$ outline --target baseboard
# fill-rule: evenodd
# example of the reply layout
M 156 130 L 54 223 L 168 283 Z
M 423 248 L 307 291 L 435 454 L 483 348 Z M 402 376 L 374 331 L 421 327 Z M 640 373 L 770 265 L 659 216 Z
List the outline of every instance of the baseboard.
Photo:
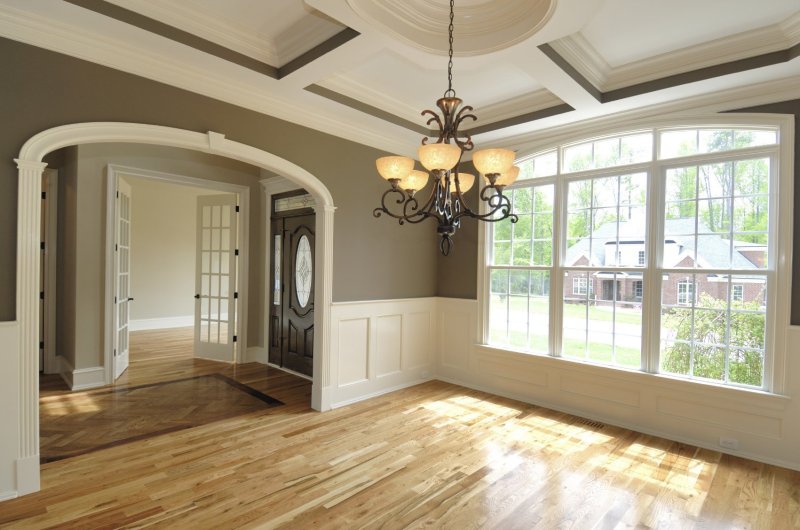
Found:
M 38 454 L 29 457 L 18 459 L 16 461 L 17 489 L 16 495 L 20 496 L 35 492 L 40 490 L 40 458 Z
M 423 378 L 405 383 L 382 389 L 368 394 L 362 395 L 349 399 L 330 404 L 330 409 L 334 409 L 339 408 L 363 401 L 386 394 L 428 382 L 435 379 L 431 378 Z
M 164 329 L 190 327 L 194 325 L 194 315 L 187 315 L 189 316 L 166 317 L 161 318 L 141 319 L 131 320 L 129 323 L 129 331 L 135 331 Z
M 75 369 L 66 358 L 61 357 L 61 366 L 60 375 L 72 391 L 77 391 L 100 387 L 106 385 L 105 376 L 105 368 L 101 366 L 79 369 Z
M 448 383 L 483 392 L 493 395 L 507 398 L 583 418 L 589 419 L 644 434 L 653 436 L 710 450 L 793 470 L 800 471 L 800 466 L 795 462 L 786 461 L 744 451 L 732 451 L 691 437 L 677 436 L 671 433 L 645 428 L 629 422 L 623 422 L 596 414 L 590 416 L 584 411 L 551 403 L 541 400 L 534 400 L 527 397 L 508 392 L 501 391 L 484 385 L 477 385 L 446 377 L 438 377 L 435 379 Z
M 8 491 L 6 492 L 0 492 L 0 502 L 13 499 L 18 497 L 18 495 L 16 491 Z

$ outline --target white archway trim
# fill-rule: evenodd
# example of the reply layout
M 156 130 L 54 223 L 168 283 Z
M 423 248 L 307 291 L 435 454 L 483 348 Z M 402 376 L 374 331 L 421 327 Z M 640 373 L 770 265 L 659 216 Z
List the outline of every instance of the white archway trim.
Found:
M 230 158 L 262 168 L 291 180 L 307 190 L 315 198 L 317 240 L 316 251 L 319 261 L 315 274 L 315 306 L 323 309 L 316 312 L 314 324 L 320 346 L 314 357 L 314 373 L 312 391 L 312 407 L 317 410 L 329 410 L 330 364 L 330 315 L 332 291 L 333 215 L 335 209 L 331 194 L 322 182 L 300 166 L 255 147 L 226 139 L 223 134 L 213 132 L 203 133 L 155 125 L 115 122 L 93 122 L 65 125 L 46 130 L 32 137 L 24 144 L 16 161 L 18 169 L 17 258 L 16 308 L 19 333 L 18 359 L 20 388 L 19 409 L 19 440 L 17 466 L 17 493 L 21 495 L 39 490 L 38 341 L 38 303 L 41 175 L 46 165 L 42 160 L 48 153 L 67 146 L 91 143 L 139 143 L 184 148 Z

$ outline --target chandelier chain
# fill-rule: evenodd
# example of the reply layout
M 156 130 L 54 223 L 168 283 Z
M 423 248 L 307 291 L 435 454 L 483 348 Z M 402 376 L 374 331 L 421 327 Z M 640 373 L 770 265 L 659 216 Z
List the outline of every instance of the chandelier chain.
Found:
M 453 40 L 454 24 L 454 0 L 450 0 L 450 15 L 448 33 L 449 31 L 449 50 L 448 73 L 448 89 L 445 93 L 446 98 L 449 95 L 453 97 L 455 96 L 455 92 L 452 87 L 453 47 L 454 38 Z

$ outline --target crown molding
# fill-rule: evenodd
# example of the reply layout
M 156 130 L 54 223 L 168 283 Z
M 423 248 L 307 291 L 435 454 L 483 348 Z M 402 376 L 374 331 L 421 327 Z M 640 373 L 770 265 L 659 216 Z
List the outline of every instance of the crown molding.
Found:
M 276 67 L 281 65 L 281 55 L 273 42 L 263 36 L 254 34 L 242 26 L 210 16 L 197 9 L 192 9 L 188 3 L 168 2 L 148 0 L 105 0 L 110 3 L 183 30 L 257 60 Z
M 580 32 L 549 43 L 552 48 L 565 60 L 576 69 L 591 83 L 598 89 L 605 86 L 608 78 L 612 71 L 612 67 L 605 60 Z
M 545 109 L 554 107 L 565 103 L 552 93 L 546 89 L 540 89 L 535 91 L 516 97 L 492 104 L 483 106 L 475 106 L 475 112 L 479 119 L 480 126 L 485 126 L 497 122 L 517 117 L 521 115 L 530 114 Z M 479 125 L 477 124 L 464 130 L 469 133 L 470 128 Z
M 791 17 L 780 23 L 744 32 L 625 64 L 617 67 L 611 66 L 582 34 L 578 33 L 550 43 L 553 48 L 599 90 L 606 92 L 690 71 L 786 49 L 800 42 L 800 11 Z
M 316 84 L 329 90 L 385 111 L 407 121 L 424 126 L 425 120 L 421 118 L 420 114 L 423 109 L 433 105 L 417 107 L 372 88 L 345 75 L 338 75 Z M 546 89 L 541 89 L 520 96 L 487 105 L 475 106 L 475 112 L 479 119 L 479 126 L 484 126 L 559 105 L 564 102 Z M 470 124 L 462 131 L 467 133 L 474 125 Z
M 414 123 L 418 122 L 421 126 L 425 123 L 420 114 L 424 107 L 418 108 L 404 101 L 392 97 L 384 92 L 372 88 L 367 85 L 345 75 L 336 75 L 316 84 L 348 97 L 386 111 L 403 119 Z
M 474 3 L 456 7 L 454 17 L 459 44 L 456 56 L 480 55 L 508 48 L 529 38 L 544 27 L 555 13 L 558 0 L 504 0 L 500 1 Z M 449 4 L 438 0 L 406 0 L 402 2 L 377 2 L 373 0 L 346 0 L 346 5 L 364 21 L 400 39 L 407 44 L 426 52 L 439 55 L 447 53 L 446 36 L 442 23 L 449 18 Z
M 275 66 L 282 66 L 305 53 L 317 45 L 334 36 L 346 28 L 346 26 L 325 19 L 312 16 L 298 22 L 282 32 L 275 38 L 274 47 L 277 51 L 278 62 Z
M 269 90 L 233 80 L 230 75 L 214 74 L 212 69 L 195 67 L 168 58 L 167 54 L 148 53 L 128 45 L 122 41 L 92 32 L 84 28 L 0 4 L 0 36 L 126 72 L 232 104 L 342 138 L 395 153 L 411 153 L 415 143 L 401 140 L 404 130 L 390 135 L 383 127 L 365 123 L 362 116 L 357 113 L 347 119 L 316 112 L 307 105 L 294 103 L 274 95 Z
M 489 143 L 493 145 L 503 143 L 507 148 L 524 153 L 530 153 L 567 141 L 580 135 L 588 137 L 597 132 L 605 132 L 616 128 L 632 130 L 639 126 L 647 126 L 650 120 L 671 117 L 695 117 L 700 114 L 711 115 L 738 109 L 797 99 L 800 92 L 800 75 L 735 88 L 722 90 L 634 109 L 593 117 L 578 121 L 499 139 L 494 139 Z M 734 119 L 736 114 L 719 114 L 726 120 Z

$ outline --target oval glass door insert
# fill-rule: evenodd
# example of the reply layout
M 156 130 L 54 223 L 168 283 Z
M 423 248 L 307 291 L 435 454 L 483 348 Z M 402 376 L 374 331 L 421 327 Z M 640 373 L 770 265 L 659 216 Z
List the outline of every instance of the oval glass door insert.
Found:
M 295 286 L 297 298 L 301 308 L 306 308 L 310 297 L 311 291 L 313 268 L 312 255 L 308 236 L 302 235 L 298 243 L 295 259 Z

